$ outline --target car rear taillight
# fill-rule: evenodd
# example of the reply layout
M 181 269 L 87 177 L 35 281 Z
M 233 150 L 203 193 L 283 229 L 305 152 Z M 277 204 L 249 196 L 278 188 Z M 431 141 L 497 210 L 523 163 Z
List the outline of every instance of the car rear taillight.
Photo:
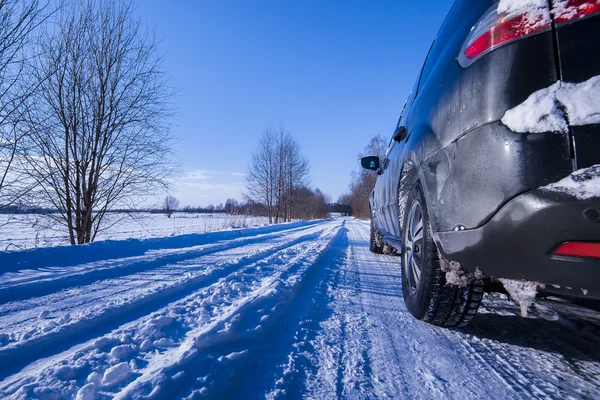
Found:
M 559 24 L 572 21 L 600 13 L 600 0 L 559 0 L 554 2 L 553 12 L 556 24 Z
M 595 258 L 600 259 L 600 243 L 592 242 L 566 242 L 558 246 L 558 248 L 554 251 L 554 255 L 567 256 L 589 258 Z
M 489 8 L 470 31 L 457 58 L 459 64 L 463 67 L 467 67 L 480 57 L 501 46 L 530 35 L 549 30 L 551 26 L 550 12 L 547 6 L 536 5 L 536 1 L 523 1 L 522 5 L 515 5 L 509 1 L 510 7 L 506 7 L 502 1 Z

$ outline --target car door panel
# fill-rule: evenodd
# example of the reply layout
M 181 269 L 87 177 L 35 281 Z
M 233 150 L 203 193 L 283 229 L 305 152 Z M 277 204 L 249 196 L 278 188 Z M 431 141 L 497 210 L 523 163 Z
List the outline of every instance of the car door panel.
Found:
M 395 143 L 388 156 L 389 164 L 385 174 L 386 196 L 384 209 L 386 229 L 394 238 L 399 239 L 401 235 L 400 226 L 398 219 L 398 212 L 397 207 L 398 201 L 397 197 L 398 191 L 398 184 L 401 173 L 401 157 L 403 146 L 403 142 L 395 142 Z

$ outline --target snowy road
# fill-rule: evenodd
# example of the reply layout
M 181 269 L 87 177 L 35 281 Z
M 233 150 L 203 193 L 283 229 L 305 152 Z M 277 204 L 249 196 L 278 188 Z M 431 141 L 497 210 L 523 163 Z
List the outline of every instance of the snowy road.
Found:
M 373 254 L 368 251 L 369 224 L 352 219 L 339 219 L 314 223 L 301 223 L 160 240 L 137 242 L 95 244 L 69 257 L 70 248 L 39 250 L 23 253 L 23 260 L 0 256 L 0 262 L 13 264 L 0 270 L 0 397 L 5 398 L 212 398 L 463 398 L 600 398 L 600 344 L 596 327 L 582 317 L 564 316 L 554 311 L 565 304 L 542 303 L 535 306 L 530 319 L 519 318 L 519 309 L 502 295 L 487 296 L 481 311 L 468 328 L 452 331 L 417 322 L 406 311 L 402 298 L 398 258 Z

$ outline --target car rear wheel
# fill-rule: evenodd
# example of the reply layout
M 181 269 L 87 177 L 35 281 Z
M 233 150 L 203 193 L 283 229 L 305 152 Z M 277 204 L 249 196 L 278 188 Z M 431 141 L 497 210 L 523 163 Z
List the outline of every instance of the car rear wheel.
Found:
M 441 270 L 438 251 L 432 236 L 429 218 L 424 197 L 420 185 L 416 184 L 409 194 L 402 223 L 402 238 L 403 242 L 402 261 L 402 284 L 404 300 L 408 310 L 415 318 L 435 325 L 448 327 L 465 326 L 475 315 L 483 296 L 484 288 L 484 281 L 475 279 L 470 285 L 464 287 L 454 286 L 446 282 L 445 273 Z
M 371 216 L 370 231 L 370 244 L 369 248 L 371 252 L 378 254 L 383 254 L 383 246 L 378 245 L 378 234 L 376 230 L 374 224 L 373 219 Z

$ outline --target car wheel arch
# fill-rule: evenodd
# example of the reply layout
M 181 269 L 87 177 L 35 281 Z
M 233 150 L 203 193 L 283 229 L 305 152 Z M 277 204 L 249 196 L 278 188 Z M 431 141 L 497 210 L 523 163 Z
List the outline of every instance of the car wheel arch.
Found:
M 414 153 L 413 156 L 405 161 L 400 174 L 397 193 L 397 207 L 398 213 L 397 217 L 401 228 L 404 217 L 404 214 L 409 192 L 417 181 L 419 180 L 419 175 L 417 165 L 414 161 Z

